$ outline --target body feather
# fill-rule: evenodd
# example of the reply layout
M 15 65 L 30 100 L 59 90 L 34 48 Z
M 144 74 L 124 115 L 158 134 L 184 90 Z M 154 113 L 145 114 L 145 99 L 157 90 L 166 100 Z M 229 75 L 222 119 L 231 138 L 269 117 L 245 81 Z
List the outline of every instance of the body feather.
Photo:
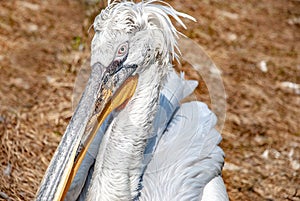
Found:
M 203 201 L 207 200 L 207 196 L 212 198 L 219 197 L 214 200 L 228 200 L 225 186 L 221 177 L 221 172 L 224 161 L 224 153 L 218 145 L 221 140 L 221 136 L 215 129 L 216 117 L 208 108 L 206 104 L 197 101 L 180 104 L 180 101 L 192 92 L 196 86 L 197 82 L 193 81 L 187 81 L 180 77 L 174 72 L 170 72 L 167 78 L 166 84 L 161 93 L 160 104 L 160 113 L 155 118 L 154 122 L 158 122 L 154 127 L 152 137 L 156 142 L 147 148 L 150 150 L 144 152 L 144 161 L 145 167 L 140 180 L 141 187 L 138 199 L 143 200 L 200 200 L 204 197 Z M 93 168 L 96 157 L 98 153 L 99 141 L 103 135 L 113 115 L 111 114 L 100 129 L 92 145 L 89 149 L 88 154 L 75 178 L 68 195 L 73 197 L 80 192 L 85 195 L 88 188 L 83 188 L 84 184 L 90 182 L 87 172 L 91 175 L 94 171 L 86 171 Z M 81 198 L 86 198 L 82 194 Z M 148 144 L 152 141 L 148 140 Z

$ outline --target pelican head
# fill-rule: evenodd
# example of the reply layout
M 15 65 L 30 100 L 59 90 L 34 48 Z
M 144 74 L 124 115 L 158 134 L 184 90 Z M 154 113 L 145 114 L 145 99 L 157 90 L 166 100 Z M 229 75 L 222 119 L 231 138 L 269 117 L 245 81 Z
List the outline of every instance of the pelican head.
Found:
M 145 119 L 148 121 L 141 122 L 143 128 L 144 134 L 143 138 L 147 138 L 155 111 L 155 103 L 158 98 L 160 88 L 162 87 L 166 76 L 169 70 L 172 66 L 171 61 L 179 56 L 176 54 L 178 33 L 172 24 L 169 16 L 171 16 L 180 24 L 185 27 L 179 17 L 192 18 L 186 14 L 175 11 L 172 7 L 167 4 L 160 1 L 145 1 L 138 3 L 124 1 L 110 3 L 95 19 L 93 26 L 95 33 L 91 47 L 91 73 L 87 85 L 79 103 L 56 151 L 44 177 L 37 195 L 37 200 L 63 200 L 74 177 L 93 139 L 106 117 L 113 111 L 121 111 L 128 107 L 132 110 L 140 110 L 144 107 L 142 112 L 146 112 Z M 149 98 L 150 103 L 144 105 L 140 104 L 138 109 L 134 104 L 143 98 Z M 139 122 L 139 117 L 132 115 L 133 121 Z M 142 94 L 147 90 L 150 94 Z M 100 146 L 104 146 L 103 141 Z M 143 149 L 144 145 L 140 148 Z

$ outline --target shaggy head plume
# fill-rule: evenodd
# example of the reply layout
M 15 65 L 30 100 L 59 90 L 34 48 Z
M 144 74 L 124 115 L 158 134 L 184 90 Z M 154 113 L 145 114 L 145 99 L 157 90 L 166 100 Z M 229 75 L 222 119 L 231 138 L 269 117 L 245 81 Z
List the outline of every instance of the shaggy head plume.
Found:
M 108 5 L 106 9 L 102 10 L 100 14 L 96 18 L 94 24 L 93 24 L 95 31 L 100 31 L 109 29 L 118 32 L 120 31 L 133 34 L 138 31 L 149 29 L 159 29 L 163 32 L 168 49 L 173 59 L 178 57 L 179 49 L 177 45 L 178 34 L 182 34 L 176 30 L 169 17 L 172 16 L 182 27 L 187 28 L 179 17 L 183 17 L 195 21 L 195 19 L 187 14 L 176 11 L 175 9 L 166 2 L 153 0 L 144 1 L 137 3 L 130 1 L 112 2 L 108 1 Z

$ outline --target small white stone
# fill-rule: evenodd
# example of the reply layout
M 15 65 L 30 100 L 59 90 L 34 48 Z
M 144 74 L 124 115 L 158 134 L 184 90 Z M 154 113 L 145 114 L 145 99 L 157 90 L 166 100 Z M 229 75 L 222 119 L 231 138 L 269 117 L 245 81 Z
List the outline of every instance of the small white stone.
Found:
M 262 60 L 264 61 L 262 61 L 259 63 L 259 67 L 262 72 L 267 72 L 268 70 L 266 61 Z
M 55 83 L 56 79 L 50 76 L 46 76 L 46 79 L 49 84 L 51 84 Z
M 299 170 L 300 168 L 300 163 L 298 161 L 294 160 L 293 160 L 289 163 L 291 163 L 292 169 L 297 170 Z
M 226 170 L 233 171 L 237 171 L 241 169 L 242 168 L 236 165 L 231 163 L 225 162 L 223 169 Z
M 29 24 L 28 27 L 28 31 L 30 32 L 34 32 L 38 31 L 38 26 L 35 24 Z
M 266 149 L 261 156 L 265 159 L 268 159 L 269 155 L 269 151 L 270 150 Z
M 293 83 L 288 81 L 284 81 L 286 82 L 281 82 L 280 85 L 281 88 L 287 90 L 296 92 L 294 93 L 298 95 L 300 94 L 300 84 Z
M 228 40 L 233 41 L 237 40 L 237 35 L 234 33 L 228 33 L 227 38 L 228 36 Z

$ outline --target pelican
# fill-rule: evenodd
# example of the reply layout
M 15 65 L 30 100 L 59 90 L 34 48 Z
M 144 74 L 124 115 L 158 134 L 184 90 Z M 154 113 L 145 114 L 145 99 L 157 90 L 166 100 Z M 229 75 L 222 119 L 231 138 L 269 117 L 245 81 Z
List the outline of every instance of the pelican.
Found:
M 161 1 L 150 0 L 137 3 L 130 1 L 112 2 L 108 1 L 108 5 L 95 19 L 93 26 L 95 32 L 91 47 L 91 72 L 88 82 L 77 107 L 47 170 L 36 196 L 36 200 L 152 200 L 156 201 L 183 200 L 200 200 L 204 201 L 215 200 L 226 201 L 228 197 L 221 173 L 224 162 L 224 153 L 218 145 L 222 139 L 215 127 L 217 119 L 204 103 L 197 101 L 182 103 L 182 100 L 193 92 L 198 82 L 185 80 L 182 74 L 178 76 L 172 66 L 172 61 L 179 58 L 177 40 L 179 32 L 175 28 L 168 16 L 174 17 L 175 21 L 186 28 L 180 17 L 195 20 L 191 16 L 177 11 L 168 4 Z

